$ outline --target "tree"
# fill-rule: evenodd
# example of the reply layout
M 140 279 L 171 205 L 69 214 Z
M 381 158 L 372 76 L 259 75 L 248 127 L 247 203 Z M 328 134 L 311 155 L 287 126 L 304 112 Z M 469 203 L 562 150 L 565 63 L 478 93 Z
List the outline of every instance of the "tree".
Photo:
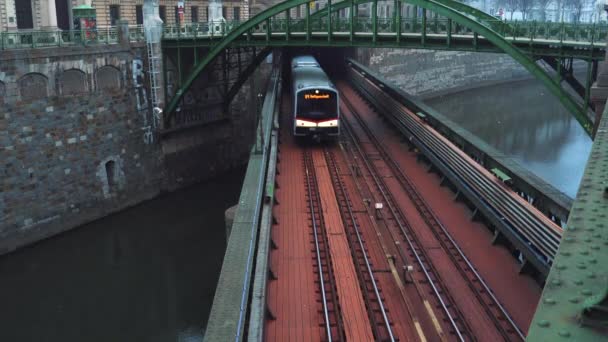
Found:
M 579 23 L 583 8 L 585 4 L 585 0 L 565 0 L 565 7 L 571 10 L 572 16 L 573 14 L 573 20 L 575 23 Z
M 522 18 L 523 20 L 527 19 L 528 14 L 530 13 L 534 5 L 535 0 L 518 0 L 517 8 L 522 12 Z
M 536 0 L 536 5 L 539 7 L 537 7 L 540 12 L 540 18 L 542 21 L 546 21 L 546 12 L 548 5 L 554 1 L 552 0 Z

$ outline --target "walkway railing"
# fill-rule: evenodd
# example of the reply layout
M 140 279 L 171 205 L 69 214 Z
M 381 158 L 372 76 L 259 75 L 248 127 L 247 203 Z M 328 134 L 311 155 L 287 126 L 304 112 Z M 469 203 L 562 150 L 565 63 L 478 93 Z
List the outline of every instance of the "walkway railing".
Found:
M 608 24 L 584 24 L 526 21 L 507 21 L 508 25 L 497 18 L 495 22 L 486 22 L 497 32 L 508 40 L 517 41 L 526 41 L 545 40 L 566 43 L 575 42 L 587 46 L 605 45 L 608 34 Z M 72 30 L 0 32 L 0 50 L 66 46 L 75 45 L 114 44 L 118 43 L 118 30 L 116 26 L 91 29 Z M 468 28 L 457 24 L 446 18 L 436 16 L 431 18 L 401 18 L 399 25 L 393 18 L 378 18 L 375 29 L 378 34 L 397 32 L 397 24 L 402 34 L 418 34 L 424 31 L 426 35 L 461 35 L 474 37 L 474 33 Z M 233 29 L 244 22 L 236 19 L 236 21 L 226 21 L 195 23 L 180 25 L 165 25 L 163 29 L 163 39 L 169 40 L 204 39 L 219 39 L 225 36 Z M 305 19 L 301 18 L 282 19 L 278 18 L 270 18 L 266 23 L 258 25 L 251 34 L 287 34 L 305 33 L 306 29 Z M 371 18 L 358 16 L 353 24 L 354 34 L 371 34 L 374 30 L 374 24 Z M 351 31 L 349 18 L 332 18 L 332 34 L 346 33 Z M 312 32 L 318 31 L 323 32 L 327 30 L 327 17 L 311 17 L 310 27 Z M 145 41 L 142 25 L 129 26 L 129 39 L 133 42 Z
M 84 46 L 102 44 L 118 44 L 118 28 L 115 26 L 99 27 L 92 29 L 70 30 L 59 30 L 37 31 L 32 30 L 8 32 L 0 32 L 0 50 L 15 49 L 20 49 L 69 46 L 79 45 Z M 145 40 L 142 25 L 129 26 L 129 40 L 133 42 Z
M 585 43 L 589 46 L 604 45 L 608 35 L 608 25 L 602 24 L 584 24 L 526 21 L 510 21 L 506 26 L 504 21 L 497 19 L 493 22 L 485 21 L 489 26 L 508 40 L 516 41 L 547 40 L 566 43 L 571 42 Z M 215 38 L 221 38 L 227 35 L 231 30 L 239 25 L 243 21 L 226 21 L 213 24 L 205 23 L 193 23 L 180 26 L 172 25 L 165 25 L 163 33 L 163 39 L 171 40 Z M 474 36 L 473 30 L 453 22 L 449 19 L 436 16 L 432 18 L 401 18 L 400 26 L 402 34 L 412 33 L 443 34 Z M 294 34 L 307 32 L 305 19 L 301 18 L 282 19 L 273 17 L 253 30 L 251 34 L 284 34 L 288 32 Z M 374 33 L 374 23 L 372 19 L 367 17 L 356 17 L 353 26 L 354 33 Z M 397 21 L 392 18 L 377 18 L 376 29 L 378 34 L 397 32 Z M 351 26 L 349 18 L 332 18 L 332 32 L 337 35 L 350 32 Z M 327 28 L 327 17 L 310 18 L 311 31 L 325 32 Z

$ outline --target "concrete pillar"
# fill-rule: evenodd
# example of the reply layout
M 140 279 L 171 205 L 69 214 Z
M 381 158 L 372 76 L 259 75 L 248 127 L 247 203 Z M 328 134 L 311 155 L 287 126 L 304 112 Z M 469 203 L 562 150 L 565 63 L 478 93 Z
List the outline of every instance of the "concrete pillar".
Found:
M 4 2 L 5 8 L 5 19 L 4 17 L 5 29 L 8 31 L 12 31 L 17 30 L 17 20 L 16 15 L 15 0 L 0 0 Z

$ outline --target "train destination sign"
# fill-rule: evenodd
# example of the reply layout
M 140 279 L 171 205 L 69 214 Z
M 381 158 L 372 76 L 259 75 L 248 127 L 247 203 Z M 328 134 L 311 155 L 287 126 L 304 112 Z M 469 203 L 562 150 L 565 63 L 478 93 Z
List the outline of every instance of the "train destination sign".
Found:
M 304 97 L 305 100 L 314 100 L 329 99 L 331 95 L 327 94 L 305 94 Z

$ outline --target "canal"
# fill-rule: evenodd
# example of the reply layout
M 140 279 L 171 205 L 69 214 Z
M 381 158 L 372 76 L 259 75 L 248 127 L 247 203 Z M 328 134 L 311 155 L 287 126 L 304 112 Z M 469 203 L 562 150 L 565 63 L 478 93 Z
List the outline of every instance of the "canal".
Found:
M 212 301 L 225 247 L 224 210 L 237 202 L 244 172 L 240 170 L 216 179 L 165 195 L 10 254 L 0 257 L 0 341 L 114 341 L 201 341 Z
M 569 196 L 575 198 L 591 148 L 592 142 L 573 116 L 569 114 L 555 97 L 538 81 L 532 79 L 467 90 L 424 100 L 431 106 L 492 146 L 511 157 L 529 170 Z

